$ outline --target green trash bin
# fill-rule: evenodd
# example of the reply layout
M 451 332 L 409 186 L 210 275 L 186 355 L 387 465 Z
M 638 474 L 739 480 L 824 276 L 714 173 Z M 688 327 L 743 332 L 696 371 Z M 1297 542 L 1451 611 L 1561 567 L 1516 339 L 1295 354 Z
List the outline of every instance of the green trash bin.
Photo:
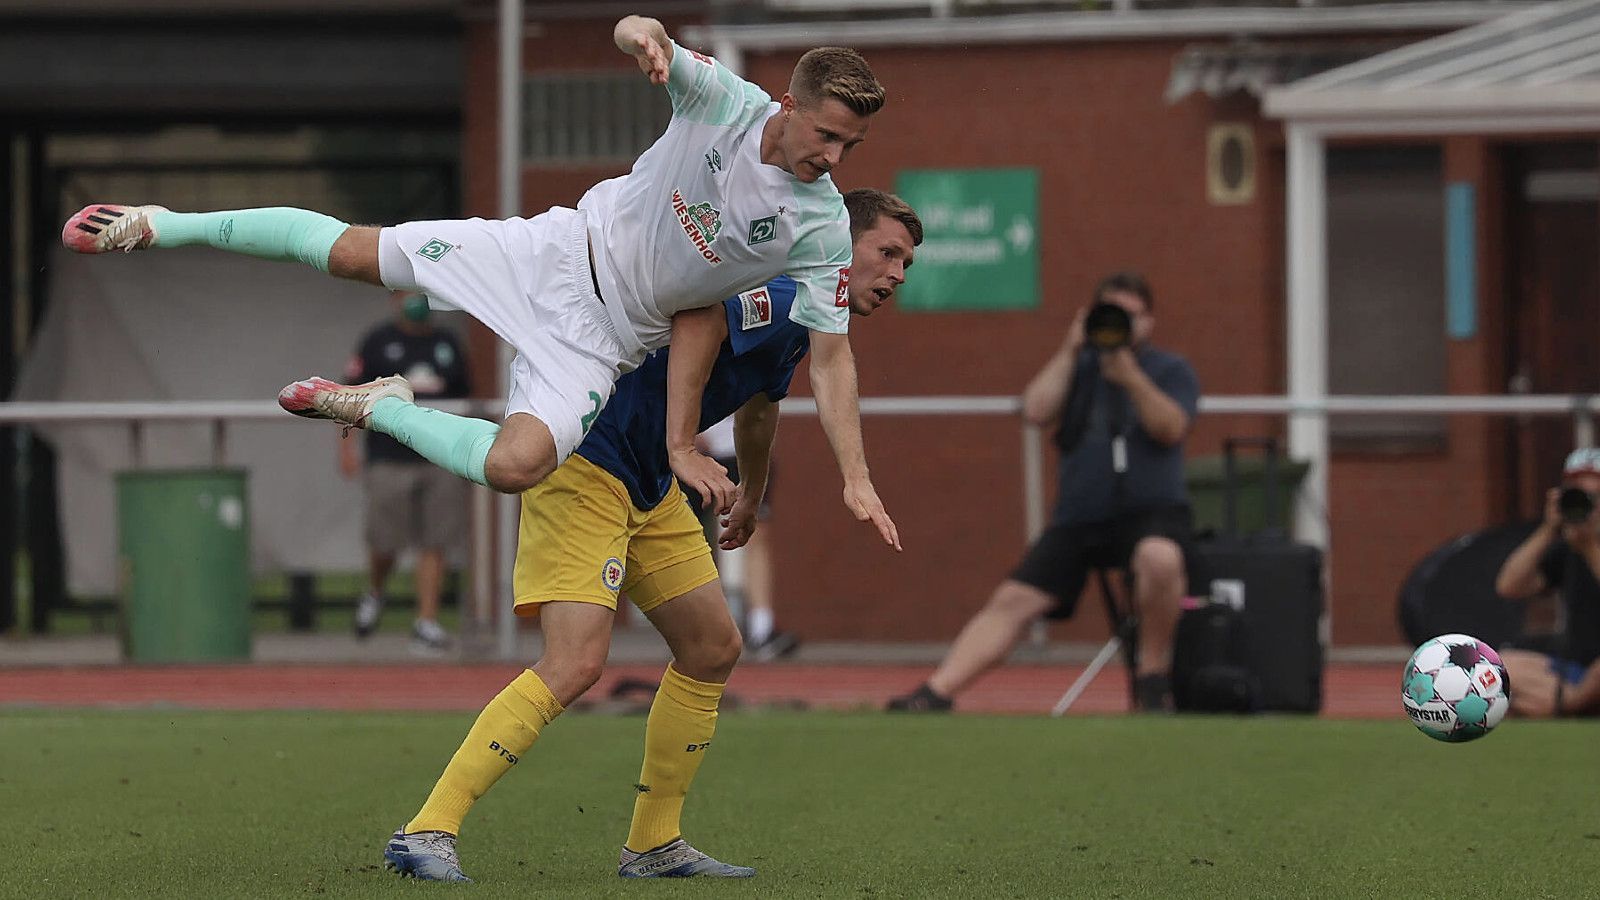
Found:
M 1196 532 L 1214 531 L 1219 534 L 1225 531 L 1225 504 L 1224 456 L 1217 455 L 1192 458 L 1186 462 L 1185 476 L 1191 504 Z M 1237 488 L 1237 522 L 1241 535 L 1258 532 L 1268 525 L 1264 458 L 1253 456 L 1236 456 L 1235 469 Z M 1279 458 L 1277 465 L 1279 513 L 1274 522 L 1286 531 L 1291 527 L 1295 497 L 1310 465 L 1306 461 Z
M 124 656 L 128 661 L 158 663 L 246 660 L 250 653 L 249 531 L 246 503 L 246 472 L 236 469 L 130 471 L 119 473 L 116 479 Z

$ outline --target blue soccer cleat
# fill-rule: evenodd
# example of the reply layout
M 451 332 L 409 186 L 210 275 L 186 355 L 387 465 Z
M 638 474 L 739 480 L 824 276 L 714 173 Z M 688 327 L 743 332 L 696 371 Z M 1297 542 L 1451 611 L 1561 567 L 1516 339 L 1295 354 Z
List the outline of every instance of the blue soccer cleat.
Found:
M 431 881 L 471 882 L 461 869 L 454 835 L 440 831 L 425 831 L 408 834 L 398 831 L 393 834 L 384 852 L 387 869 L 401 876 Z
M 660 877 L 699 877 L 752 878 L 757 871 L 753 868 L 723 863 L 695 849 L 680 837 L 660 847 L 641 853 L 633 852 L 624 847 L 621 852 L 618 875 L 625 878 Z

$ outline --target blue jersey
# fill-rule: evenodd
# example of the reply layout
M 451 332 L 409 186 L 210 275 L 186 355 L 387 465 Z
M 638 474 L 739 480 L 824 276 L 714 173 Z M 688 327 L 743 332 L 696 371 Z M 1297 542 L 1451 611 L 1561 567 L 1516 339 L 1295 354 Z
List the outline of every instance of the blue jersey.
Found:
M 809 349 L 809 330 L 789 318 L 796 292 L 795 281 L 782 275 L 763 287 L 739 294 L 724 302 L 729 331 L 705 385 L 698 431 L 702 431 L 731 415 L 760 392 L 776 402 L 786 396 L 797 364 Z M 640 367 L 618 379 L 613 395 L 575 452 L 623 482 L 634 505 L 643 511 L 655 508 L 671 488 L 673 479 L 665 447 L 668 348 L 651 353 Z

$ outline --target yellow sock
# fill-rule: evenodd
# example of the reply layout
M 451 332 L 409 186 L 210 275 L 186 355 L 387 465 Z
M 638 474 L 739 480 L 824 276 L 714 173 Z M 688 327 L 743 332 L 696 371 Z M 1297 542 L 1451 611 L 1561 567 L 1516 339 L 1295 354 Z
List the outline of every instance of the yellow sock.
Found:
M 532 746 L 542 728 L 562 712 L 563 708 L 541 679 L 532 670 L 525 670 L 487 705 L 450 761 L 418 814 L 405 827 L 406 833 L 437 830 L 459 835 L 462 821 L 473 804 Z
M 685 797 L 711 741 L 716 723 L 718 707 L 725 685 L 700 682 L 682 675 L 669 664 L 653 702 L 647 721 L 644 759 L 627 846 L 631 851 L 642 852 L 656 848 L 681 836 L 680 819 Z

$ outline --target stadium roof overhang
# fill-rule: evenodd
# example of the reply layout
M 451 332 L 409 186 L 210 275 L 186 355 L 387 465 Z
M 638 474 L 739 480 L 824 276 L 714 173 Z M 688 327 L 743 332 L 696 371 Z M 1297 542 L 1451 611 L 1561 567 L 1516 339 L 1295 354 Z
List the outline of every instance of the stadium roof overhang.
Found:
M 1327 134 L 1429 134 L 1572 130 L 1600 128 L 1600 2 L 1594 0 L 1545 4 L 1509 13 L 1482 24 L 1384 53 L 1265 92 L 1264 113 Z
M 1461 0 L 1457 2 L 1404 2 L 1341 6 L 1284 8 L 1196 8 L 1066 11 L 1026 13 L 747 24 L 716 24 L 683 29 L 688 42 L 709 49 L 727 64 L 736 63 L 744 51 L 803 49 L 830 44 L 854 47 L 972 45 L 1086 41 L 1209 38 L 1388 32 L 1422 32 L 1459 28 L 1487 21 L 1511 10 L 1535 5 L 1524 0 Z
M 1317 402 L 1328 395 L 1327 326 L 1326 144 L 1329 138 L 1356 136 L 1399 138 L 1456 134 L 1500 134 L 1579 133 L 1600 131 L 1600 0 L 1574 0 L 1515 11 L 1487 22 L 1366 59 L 1265 92 L 1264 113 L 1285 122 L 1287 156 L 1287 384 L 1291 401 Z M 1326 503 L 1329 447 L 1326 418 L 1296 415 L 1289 424 L 1291 452 L 1314 463 L 1304 485 L 1312 498 L 1301 510 Z M 1328 534 L 1319 514 L 1304 512 L 1297 519 L 1297 533 L 1320 544 Z

